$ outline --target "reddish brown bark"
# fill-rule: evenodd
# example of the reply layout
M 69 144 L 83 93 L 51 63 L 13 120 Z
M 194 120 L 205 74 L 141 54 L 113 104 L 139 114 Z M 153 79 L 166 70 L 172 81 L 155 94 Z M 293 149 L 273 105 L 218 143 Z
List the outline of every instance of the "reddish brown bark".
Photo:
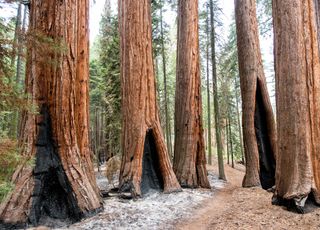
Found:
M 70 0 L 64 1 L 48 0 L 44 1 L 32 0 L 30 4 L 30 17 L 29 30 L 33 38 L 28 47 L 28 57 L 26 83 L 26 91 L 30 95 L 30 99 L 40 110 L 40 114 L 25 113 L 22 131 L 22 140 L 23 154 L 31 158 L 35 158 L 35 166 L 27 165 L 21 165 L 14 174 L 13 179 L 15 186 L 14 190 L 0 206 L 0 218 L 2 222 L 15 224 L 30 222 L 36 226 L 41 221 L 41 217 L 46 216 L 54 218 L 70 218 L 74 221 L 102 207 L 101 200 L 95 181 L 93 167 L 90 157 L 88 127 L 88 19 L 89 0 L 74 1 Z
M 237 34 L 238 57 L 242 98 L 243 115 L 242 119 L 244 146 L 246 162 L 246 173 L 243 182 L 244 187 L 258 186 L 261 185 L 265 188 L 271 187 L 274 183 L 274 177 L 276 149 L 276 136 L 275 121 L 268 93 L 263 67 L 259 42 L 257 18 L 256 17 L 256 4 L 254 0 L 235 0 L 235 7 Z
M 314 10 L 315 14 L 316 25 L 318 26 L 316 26 L 317 30 L 317 34 L 318 46 L 320 43 L 320 0 L 315 0 L 313 1 L 315 6 Z
M 278 149 L 279 155 L 277 160 L 276 179 L 276 197 L 286 200 L 293 200 L 297 206 L 302 206 L 301 199 L 305 198 L 313 191 L 316 202 L 320 204 L 320 103 L 320 74 L 319 57 L 315 16 L 314 11 L 314 4 L 312 0 L 275 0 L 273 3 L 275 39 L 276 92 L 277 103 L 278 135 Z
M 150 0 L 119 0 L 120 39 L 121 47 L 121 73 L 122 95 L 122 148 L 123 154 L 120 175 L 120 191 L 126 192 L 130 191 L 133 196 L 138 196 L 142 195 L 141 188 L 145 181 L 143 181 L 143 165 L 147 163 L 143 158 L 150 146 L 151 157 L 158 158 L 153 166 L 155 170 L 159 169 L 158 178 L 152 178 L 161 180 L 164 192 L 168 192 L 179 191 L 181 188 L 172 169 L 168 153 L 162 132 L 156 101 L 156 93 L 154 72 L 152 56 L 151 31 L 151 23 Z
M 202 120 L 201 83 L 200 73 L 199 52 L 198 23 L 198 0 L 180 0 L 178 8 L 178 43 L 177 66 L 176 95 L 175 102 L 175 134 L 174 165 L 174 170 L 182 187 L 199 187 L 211 188 L 207 177 Z

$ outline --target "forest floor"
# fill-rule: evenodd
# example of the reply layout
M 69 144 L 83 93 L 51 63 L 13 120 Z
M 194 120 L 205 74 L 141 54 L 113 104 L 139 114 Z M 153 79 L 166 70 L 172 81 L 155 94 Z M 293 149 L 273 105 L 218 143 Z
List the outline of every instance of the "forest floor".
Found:
M 98 230 L 107 229 L 182 229 L 180 230 L 191 229 L 199 230 L 206 229 L 320 229 L 320 209 L 304 215 L 288 212 L 285 208 L 271 204 L 272 194 L 260 188 L 242 188 L 241 185 L 244 174 L 244 166 L 236 164 L 234 169 L 225 164 L 225 171 L 228 182 L 224 182 L 218 179 L 217 174 L 217 167 L 216 163 L 212 166 L 208 166 L 209 178 L 210 183 L 213 188 L 211 190 L 201 189 L 183 189 L 183 192 L 171 194 L 164 194 L 157 192 L 152 193 L 138 200 L 126 200 L 116 197 L 108 198 L 104 200 L 104 211 L 93 217 L 86 219 L 79 223 L 69 226 L 69 229 L 96 229 Z M 105 179 L 102 177 L 98 178 L 101 184 L 105 184 Z
M 193 229 L 197 230 L 212 229 L 298 229 L 320 229 L 320 208 L 308 214 L 298 214 L 288 211 L 283 207 L 272 205 L 271 201 L 273 193 L 268 192 L 260 188 L 242 188 L 241 185 L 245 169 L 242 165 L 236 165 L 234 169 L 225 164 L 225 171 L 228 182 L 224 188 L 219 189 L 214 198 L 204 201 L 202 205 L 192 214 L 192 218 L 178 222 L 174 229 L 189 230 Z M 217 167 L 209 166 L 209 170 L 217 173 Z
M 93 229 L 97 230 L 108 229 L 174 229 L 179 220 L 191 217 L 193 213 L 204 201 L 213 199 L 218 190 L 224 187 L 226 183 L 223 181 L 218 179 L 218 175 L 211 171 L 210 170 L 208 177 L 211 185 L 214 189 L 185 189 L 181 192 L 168 194 L 164 194 L 158 191 L 154 191 L 137 200 L 133 200 L 123 199 L 116 196 L 104 199 L 104 210 L 95 216 L 86 219 L 76 224 L 69 226 L 70 229 Z M 100 189 L 106 190 L 110 186 L 104 187 L 108 184 L 107 179 L 98 173 L 98 184 Z

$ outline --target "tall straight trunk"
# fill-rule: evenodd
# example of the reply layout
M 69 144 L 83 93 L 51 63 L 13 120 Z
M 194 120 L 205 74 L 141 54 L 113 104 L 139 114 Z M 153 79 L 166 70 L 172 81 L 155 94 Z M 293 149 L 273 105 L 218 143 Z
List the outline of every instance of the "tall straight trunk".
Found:
M 23 65 L 25 68 L 25 64 L 22 60 L 23 52 L 25 48 L 25 40 L 21 35 L 25 35 L 27 27 L 27 20 L 28 6 L 26 5 L 24 5 L 23 16 L 22 24 L 21 33 L 19 39 L 18 49 L 17 66 L 16 81 L 17 85 L 21 86 L 22 89 L 24 87 L 24 83 L 22 77 L 22 71 Z M 22 123 L 21 118 L 21 113 L 19 112 L 17 112 L 16 116 L 17 122 L 16 126 L 17 126 L 16 137 L 18 140 L 20 136 Z
M 22 138 L 21 142 L 22 154 L 31 159 L 35 159 L 35 165 L 25 164 L 19 166 L 13 176 L 14 190 L 0 206 L 0 219 L 3 224 L 19 224 L 30 223 L 34 225 L 42 224 L 48 218 L 76 221 L 83 217 L 99 210 L 102 204 L 96 184 L 89 148 L 88 117 L 88 56 L 88 20 L 89 0 L 81 0 L 74 2 L 68 0 L 63 2 L 54 0 L 30 0 L 30 22 L 29 27 L 30 33 L 36 35 L 37 42 L 29 42 L 28 47 L 26 86 L 26 91 L 30 96 L 30 101 L 41 109 L 39 114 L 25 112 L 23 116 Z M 51 39 L 56 46 L 64 47 L 63 51 L 52 48 L 46 41 Z
M 23 50 L 24 46 L 23 44 L 23 40 L 22 36 L 24 35 L 26 27 L 27 9 L 28 9 L 27 6 L 24 6 L 22 22 L 21 29 L 21 31 L 18 37 L 18 51 L 17 58 L 16 75 L 16 82 L 18 85 L 22 84 L 22 79 L 21 81 L 22 75 L 22 62 Z
M 218 99 L 218 93 L 217 76 L 216 65 L 215 38 L 215 32 L 214 17 L 213 0 L 210 0 L 210 21 L 211 29 L 210 33 L 211 41 L 211 48 L 212 70 L 213 81 L 214 103 L 214 113 L 216 138 L 217 148 L 218 161 L 219 173 L 219 178 L 225 180 L 226 180 L 225 171 L 224 173 L 223 153 L 223 149 L 221 132 L 220 121 L 220 111 Z
M 242 107 L 243 115 L 242 120 L 244 144 L 246 163 L 246 173 L 243 182 L 243 187 L 261 186 L 265 189 L 272 187 L 275 182 L 275 168 L 276 146 L 276 135 L 275 122 L 273 113 L 267 88 L 266 81 L 263 69 L 262 60 L 259 42 L 258 27 L 256 15 L 256 3 L 252 0 L 235 0 L 235 9 L 237 33 L 238 58 L 239 64 L 240 80 L 242 100 Z
M 232 137 L 231 124 L 231 118 L 230 111 L 228 111 L 228 130 L 229 136 L 230 150 L 231 160 L 232 168 L 234 168 L 234 160 L 233 145 Z
M 174 155 L 172 147 L 173 147 L 172 138 L 172 134 L 171 136 L 172 132 L 171 120 L 169 117 L 169 122 L 168 126 L 169 130 L 169 142 L 171 150 L 171 156 L 170 157 L 172 158 L 170 158 L 172 162 L 174 156 L 172 155 Z
M 161 129 L 156 98 L 156 90 L 152 56 L 151 19 L 151 4 L 149 0 L 119 0 L 119 9 L 121 56 L 121 78 L 122 100 L 122 149 L 123 153 L 120 174 L 120 192 L 129 192 L 134 196 L 140 196 L 147 192 L 150 188 L 157 189 L 162 189 L 166 192 L 170 192 L 179 191 L 181 188 L 172 169 L 169 156 Z
M 226 138 L 227 154 L 227 164 L 230 164 L 230 156 L 229 141 L 229 134 L 228 121 L 228 117 L 227 119 L 225 128 Z
M 205 150 L 203 133 L 202 114 L 201 91 L 200 65 L 199 58 L 198 15 L 198 0 L 180 0 L 178 7 L 178 39 L 177 62 L 177 72 L 175 102 L 175 132 L 174 165 L 174 170 L 180 183 L 184 187 L 198 187 L 211 188 L 207 176 Z
M 13 69 L 15 65 L 16 57 L 19 56 L 19 46 L 21 46 L 20 41 L 21 41 L 20 36 L 21 38 L 21 27 L 22 13 L 21 15 L 22 8 L 22 4 L 19 3 L 18 6 L 16 20 L 14 36 L 12 51 L 11 62 L 11 68 Z M 16 111 L 12 116 L 9 123 L 9 136 L 13 138 L 16 137 L 18 125 L 18 115 Z M 14 82 L 13 77 L 10 77 L 9 80 L 12 84 Z
M 207 4 L 207 9 L 206 28 L 207 37 L 206 54 L 206 65 L 207 83 L 207 108 L 208 126 L 208 144 L 207 142 L 208 150 L 208 164 L 212 165 L 212 150 L 211 131 L 211 109 L 210 90 L 210 79 L 209 60 L 209 8 Z
M 165 116 L 165 121 L 166 139 L 168 151 L 170 156 L 172 155 L 172 146 L 170 141 L 170 137 L 169 120 L 168 104 L 167 87 L 167 77 L 166 64 L 165 49 L 164 40 L 163 21 L 163 11 L 162 7 L 163 7 L 161 4 L 160 12 L 160 20 L 161 40 L 161 47 L 162 63 L 163 71 L 164 91 L 164 96 Z M 162 2 L 160 3 L 163 4 Z
M 18 44 L 19 38 L 21 31 L 21 19 L 22 15 L 21 13 L 22 9 L 22 5 L 20 2 L 18 5 L 16 20 L 14 36 L 13 45 L 11 60 L 11 67 L 14 67 L 16 58 Z
M 160 84 L 156 84 L 159 82 L 160 82 L 159 73 L 159 65 L 157 56 L 154 56 L 154 61 L 153 59 L 155 68 L 156 88 L 157 99 L 156 97 L 157 103 L 159 105 L 161 105 L 160 90 Z M 162 125 L 163 127 L 163 124 Z
M 244 165 L 245 163 L 244 155 L 243 144 L 243 139 L 241 125 L 240 119 L 239 102 L 239 98 L 237 89 L 236 78 L 235 81 L 235 86 L 236 102 L 237 118 L 238 129 L 240 142 L 241 154 L 241 160 Z
M 276 196 L 281 199 L 292 201 L 299 207 L 304 206 L 304 201 L 312 191 L 317 204 L 320 204 L 320 119 L 320 71 L 316 24 L 314 13 L 314 5 L 312 0 L 275 0 L 273 3 L 275 42 L 276 95 L 278 127 L 278 152 L 280 153 L 277 158 L 276 179 Z

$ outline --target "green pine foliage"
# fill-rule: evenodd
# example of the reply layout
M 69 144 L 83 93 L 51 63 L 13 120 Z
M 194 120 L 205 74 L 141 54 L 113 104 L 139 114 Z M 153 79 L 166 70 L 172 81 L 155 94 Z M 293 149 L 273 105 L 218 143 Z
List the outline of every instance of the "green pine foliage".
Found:
M 104 151 L 109 157 L 120 153 L 121 118 L 121 97 L 120 74 L 120 48 L 118 26 L 118 19 L 117 15 L 112 15 L 109 8 L 107 6 L 100 22 L 100 32 L 99 37 L 93 48 L 96 50 L 96 57 L 90 61 L 90 107 L 91 121 L 92 127 L 95 122 L 95 111 L 97 107 L 102 111 L 102 115 L 105 122 L 102 128 L 103 130 L 102 135 L 105 136 L 106 143 L 100 143 L 100 146 L 96 146 L 97 151 Z
M 221 46 L 218 59 L 217 67 L 219 77 L 220 85 L 219 95 L 221 107 L 221 116 L 224 123 L 221 127 L 224 127 L 225 136 L 226 136 L 227 120 L 230 122 L 231 130 L 229 137 L 226 141 L 230 147 L 231 141 L 232 143 L 234 159 L 238 161 L 242 160 L 242 150 L 240 134 L 241 130 L 240 118 L 241 114 L 240 82 L 238 70 L 238 62 L 236 38 L 236 29 L 234 21 L 230 26 L 228 38 Z
M 15 30 L 16 18 L 6 18 L 0 17 L 0 203 L 12 189 L 11 177 L 18 166 L 27 160 L 19 153 L 21 152 L 18 146 L 16 138 L 17 134 L 18 115 L 22 110 L 26 110 L 30 111 L 35 109 L 33 107 L 28 101 L 28 97 L 23 93 L 21 84 L 16 82 L 16 65 L 15 60 L 18 46 L 23 46 L 23 43 L 17 44 L 14 38 Z M 20 36 L 24 36 L 21 33 Z

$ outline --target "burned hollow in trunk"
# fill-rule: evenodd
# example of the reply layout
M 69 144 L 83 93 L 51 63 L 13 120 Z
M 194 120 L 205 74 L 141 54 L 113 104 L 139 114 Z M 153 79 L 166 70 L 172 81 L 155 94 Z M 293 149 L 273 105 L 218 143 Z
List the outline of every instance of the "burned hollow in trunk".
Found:
M 263 189 L 269 189 L 275 185 L 275 162 L 274 153 L 272 149 L 270 139 L 268 135 L 268 130 L 266 117 L 266 113 L 260 87 L 257 81 L 256 100 L 255 113 L 254 118 L 255 132 L 257 141 L 259 156 L 259 161 L 260 171 L 259 169 L 260 182 Z
M 274 50 L 275 62 L 277 120 L 277 134 L 278 138 L 277 149 L 279 153 L 277 157 L 276 180 L 275 193 L 273 199 L 273 204 L 284 205 L 290 210 L 302 213 L 308 212 L 308 209 L 315 204 L 320 206 L 320 119 L 319 115 L 320 111 L 320 63 L 316 22 L 316 18 L 314 1 L 284 0 L 274 0 L 272 5 L 273 9 L 274 27 L 274 42 L 275 46 Z
M 154 138 L 151 131 L 147 131 L 146 137 L 145 139 L 143 156 L 142 169 L 141 191 L 142 195 L 147 194 L 147 193 L 155 190 L 158 191 L 162 191 L 163 189 L 163 179 L 162 179 L 160 170 L 159 165 L 159 160 Z
M 119 181 L 119 189 L 121 193 L 126 193 L 130 192 L 130 196 L 134 197 L 138 197 L 152 188 L 162 188 L 165 193 L 180 191 L 181 188 L 171 166 L 170 159 L 160 124 L 159 112 L 156 97 L 156 92 L 152 53 L 152 34 L 151 11 L 151 2 L 147 0 L 133 1 L 119 0 L 119 24 L 121 51 L 121 65 L 122 117 L 122 157 Z
M 272 108 L 263 67 L 261 51 L 260 50 L 259 34 L 256 10 L 256 1 L 246 0 L 235 1 L 235 9 L 237 36 L 238 59 L 242 102 L 242 118 L 243 138 L 245 157 L 246 171 L 242 185 L 244 187 L 250 187 L 261 186 L 264 188 L 272 187 L 274 183 L 274 167 L 277 154 L 276 144 L 277 140 L 275 119 Z
M 28 159 L 35 159 L 35 164 L 22 164 L 17 167 L 12 177 L 13 189 L 0 205 L 0 222 L 7 224 L 29 224 L 36 225 L 48 221 L 47 225 L 51 225 L 49 218 L 54 220 L 53 225 L 60 223 L 57 219 L 73 222 L 84 216 L 91 215 L 102 209 L 102 202 L 96 182 L 92 161 L 90 157 L 89 138 L 89 107 L 88 103 L 89 65 L 88 19 L 89 1 L 85 0 L 74 1 L 42 0 L 30 0 L 29 34 L 37 35 L 32 39 L 28 39 L 25 88 L 28 99 L 33 106 L 40 109 L 39 114 L 35 114 L 31 111 L 24 111 L 22 116 L 21 134 L 19 140 L 21 154 Z
M 35 184 L 34 186 L 32 208 L 29 217 L 30 223 L 34 225 L 45 224 L 48 218 L 63 220 L 69 223 L 77 221 L 81 219 L 82 215 L 75 198 L 70 184 L 61 163 L 61 160 L 59 156 L 57 147 L 52 138 L 52 133 L 51 120 L 49 115 L 47 106 L 43 106 L 41 112 L 40 118 L 37 124 L 38 131 L 38 135 L 36 143 L 36 164 L 33 173 Z

